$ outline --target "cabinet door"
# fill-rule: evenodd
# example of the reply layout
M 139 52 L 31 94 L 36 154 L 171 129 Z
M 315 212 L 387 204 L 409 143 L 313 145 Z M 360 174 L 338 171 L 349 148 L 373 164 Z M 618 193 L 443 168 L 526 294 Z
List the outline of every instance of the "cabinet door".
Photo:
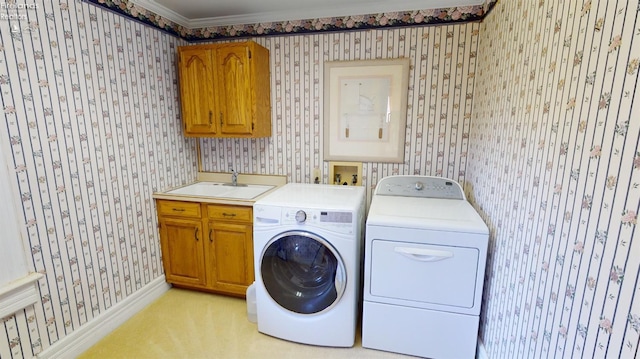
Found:
M 222 134 L 252 134 L 253 124 L 253 104 L 250 50 L 245 44 L 237 45 L 222 46 L 216 50 L 217 78 L 217 86 L 216 90 L 218 99 L 220 106 L 218 115 L 221 127 Z
M 179 284 L 202 286 L 206 285 L 204 245 L 202 226 L 202 222 L 200 219 L 196 220 L 169 218 L 164 218 L 160 217 L 160 234 L 164 268 L 167 282 Z
M 252 235 L 252 226 L 250 225 L 210 221 L 208 233 L 209 237 L 207 254 L 210 267 L 210 281 L 209 285 L 214 289 L 230 293 L 241 295 L 245 295 L 247 287 L 254 281 L 253 250 Z
M 216 133 L 217 129 L 215 118 L 216 106 L 214 94 L 213 71 L 213 51 L 205 49 L 183 49 L 181 48 L 179 52 L 180 56 L 179 61 L 180 83 L 182 110 L 182 116 L 185 126 L 185 135 L 200 135 L 205 134 L 210 135 Z

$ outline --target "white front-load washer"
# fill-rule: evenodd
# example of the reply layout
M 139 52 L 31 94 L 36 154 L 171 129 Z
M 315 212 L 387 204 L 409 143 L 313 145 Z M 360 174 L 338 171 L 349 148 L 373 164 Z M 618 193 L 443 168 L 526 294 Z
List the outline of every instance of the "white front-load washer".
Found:
M 422 176 L 390 176 L 382 179 L 376 187 L 366 222 L 362 341 L 363 347 L 437 359 L 470 359 L 475 357 L 488 243 L 488 228 L 476 211 L 467 201 L 461 187 L 457 182 L 445 178 Z
M 365 191 L 363 187 L 289 183 L 260 199 L 254 205 L 254 250 L 256 309 L 258 331 L 271 336 L 302 343 L 324 346 L 349 347 L 354 345 L 359 308 L 360 288 L 360 275 L 364 222 Z

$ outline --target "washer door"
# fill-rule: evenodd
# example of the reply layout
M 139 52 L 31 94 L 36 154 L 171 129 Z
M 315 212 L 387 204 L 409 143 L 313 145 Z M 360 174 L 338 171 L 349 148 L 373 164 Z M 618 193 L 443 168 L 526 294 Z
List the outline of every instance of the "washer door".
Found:
M 280 306 L 290 311 L 302 314 L 312 314 L 321 312 L 331 307 L 341 299 L 346 287 L 346 275 L 344 263 L 333 246 L 320 236 L 304 231 L 289 231 L 276 236 L 268 242 L 261 256 L 261 274 L 264 285 L 271 298 L 277 302 Z

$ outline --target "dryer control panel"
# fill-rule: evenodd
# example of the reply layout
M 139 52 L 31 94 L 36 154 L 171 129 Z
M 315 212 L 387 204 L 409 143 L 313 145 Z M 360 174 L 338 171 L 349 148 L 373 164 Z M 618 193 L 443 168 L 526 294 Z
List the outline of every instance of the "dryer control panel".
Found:
M 458 182 L 446 178 L 427 176 L 390 176 L 382 179 L 376 186 L 375 195 L 402 196 L 409 197 L 432 198 L 449 199 L 466 200 L 463 190 Z

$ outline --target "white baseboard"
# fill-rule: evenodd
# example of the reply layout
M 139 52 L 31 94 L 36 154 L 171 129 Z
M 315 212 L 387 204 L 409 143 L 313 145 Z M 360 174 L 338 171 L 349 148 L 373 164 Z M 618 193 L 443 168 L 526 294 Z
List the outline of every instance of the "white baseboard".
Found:
M 476 359 L 489 359 L 489 357 L 483 342 L 479 337 L 478 339 L 477 348 Z
M 70 334 L 43 351 L 37 356 L 40 358 L 73 358 L 77 357 L 131 317 L 158 298 L 168 290 L 170 286 L 165 280 L 165 276 L 162 275 L 128 297 L 99 315 Z

